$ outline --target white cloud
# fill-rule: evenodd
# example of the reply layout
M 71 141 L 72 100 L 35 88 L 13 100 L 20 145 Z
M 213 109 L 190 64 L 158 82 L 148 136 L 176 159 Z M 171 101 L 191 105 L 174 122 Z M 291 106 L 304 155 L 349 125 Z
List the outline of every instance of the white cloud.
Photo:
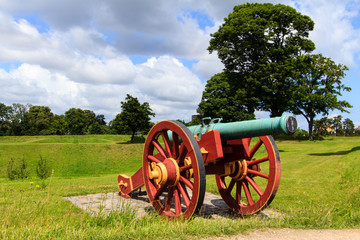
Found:
M 222 71 L 223 66 L 215 53 L 210 55 L 207 50 L 210 38 L 210 33 L 215 32 L 235 6 L 245 2 L 241 0 L 226 1 L 210 0 L 169 1 L 165 0 L 153 1 L 123 1 L 113 0 L 105 1 L 65 0 L 56 2 L 41 0 L 29 1 L 11 0 L 0 0 L 0 63 L 16 62 L 17 66 L 12 69 L 0 70 L 0 101 L 10 104 L 14 102 L 38 104 L 50 106 L 56 113 L 63 113 L 72 106 L 94 110 L 99 114 L 105 114 L 109 120 L 120 111 L 120 101 L 124 100 L 127 93 L 139 98 L 141 102 L 148 101 L 156 114 L 156 120 L 167 119 L 189 119 L 195 112 L 205 85 L 201 80 L 207 80 L 214 74 Z M 316 28 L 310 37 L 316 42 L 317 50 L 339 62 L 352 65 L 356 64 L 354 57 L 360 50 L 359 30 L 354 28 L 352 22 L 358 15 L 359 6 L 350 6 L 350 1 L 307 1 L 274 1 L 298 7 L 300 12 L 309 15 L 316 23 Z M 199 28 L 197 20 L 191 16 L 190 11 L 199 11 L 212 20 L 211 27 Z M 136 55 L 148 60 L 144 64 L 134 65 L 129 59 Z M 196 63 L 186 68 L 179 59 Z
M 192 69 L 196 74 L 200 75 L 202 79 L 206 81 L 210 79 L 214 74 L 222 72 L 224 68 L 224 66 L 217 56 L 217 55 L 216 51 L 211 54 L 204 54 L 199 60 L 199 62 L 194 64 Z
M 8 72 L 4 71 L 0 74 L 1 96 L 2 101 L 10 103 L 30 103 L 34 105 L 45 105 L 45 103 L 56 109 L 60 109 L 62 110 L 67 107 L 70 107 L 73 102 L 80 102 L 85 101 L 78 94 L 78 87 L 76 83 L 70 81 L 64 76 L 60 74 L 56 74 L 52 73 L 48 70 L 36 65 L 22 64 L 21 66 Z
M 158 58 L 151 58 L 146 63 L 139 65 L 139 71 L 135 81 L 140 90 L 144 93 L 155 97 L 159 99 L 171 101 L 176 101 L 191 102 L 198 101 L 200 98 L 198 93 L 203 91 L 203 85 L 196 75 L 189 70 L 175 58 L 167 56 L 162 56 Z
M 300 12 L 309 16 L 315 23 L 314 31 L 310 33 L 310 38 L 316 43 L 316 52 L 321 53 L 327 57 L 331 57 L 336 62 L 351 66 L 355 66 L 357 64 L 354 58 L 355 54 L 360 52 L 360 29 L 355 29 L 352 23 L 354 21 L 358 18 L 360 7 L 358 4 L 354 4 L 354 1 L 349 1 L 337 0 L 329 2 L 324 0 L 320 1 L 305 0 L 305 1 L 298 2 Z
M 158 57 L 158 59 L 152 58 L 145 63 L 136 67 L 132 66 L 136 71 L 136 76 L 134 73 L 135 84 L 127 84 L 123 85 L 110 83 L 98 84 L 76 82 L 59 72 L 49 70 L 37 65 L 23 64 L 9 72 L 0 69 L 0 102 L 5 102 L 6 104 L 17 103 L 30 103 L 34 105 L 44 105 L 49 106 L 56 114 L 62 114 L 70 108 L 75 107 L 94 110 L 97 114 L 102 114 L 106 115 L 108 121 L 114 118 L 117 113 L 120 112 L 120 101 L 124 100 L 127 93 L 135 97 L 138 97 L 141 102 L 147 101 L 158 116 L 154 119 L 159 120 L 172 117 L 174 119 L 180 118 L 190 120 L 191 114 L 194 114 L 197 105 L 201 97 L 198 93 L 203 91 L 204 87 L 200 80 L 176 59 L 168 56 Z M 113 69 L 112 74 L 117 72 Z

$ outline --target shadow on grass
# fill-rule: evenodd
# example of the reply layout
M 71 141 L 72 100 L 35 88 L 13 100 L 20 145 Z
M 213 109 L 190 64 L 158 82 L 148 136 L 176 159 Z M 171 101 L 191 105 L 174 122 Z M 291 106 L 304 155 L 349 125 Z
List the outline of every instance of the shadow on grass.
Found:
M 352 149 L 345 151 L 330 152 L 324 153 L 310 153 L 307 155 L 316 156 L 324 156 L 341 155 L 345 155 L 355 151 L 359 151 L 360 150 L 360 146 L 356 146 L 358 147 L 353 147 Z

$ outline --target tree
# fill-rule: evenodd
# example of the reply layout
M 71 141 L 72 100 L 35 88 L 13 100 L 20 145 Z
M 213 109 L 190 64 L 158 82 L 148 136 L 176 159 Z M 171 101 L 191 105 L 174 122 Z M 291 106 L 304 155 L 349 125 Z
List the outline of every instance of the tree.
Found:
M 7 133 L 10 129 L 9 114 L 11 110 L 11 107 L 6 105 L 2 103 L 0 103 L 0 136 L 3 136 L 7 134 Z
M 345 132 L 345 135 L 350 136 L 354 135 L 355 131 L 355 126 L 352 120 L 348 118 L 346 118 L 343 122 L 343 128 Z
M 314 131 L 312 131 L 312 135 L 313 134 L 320 136 L 325 136 L 331 133 L 332 131 L 332 120 L 326 117 L 324 117 L 319 120 L 314 120 L 314 124 L 313 125 Z
M 342 135 L 343 132 L 342 117 L 341 115 L 336 115 L 338 116 L 333 117 L 332 121 L 331 121 L 333 129 L 335 130 L 335 134 L 336 136 L 341 135 Z
M 308 38 L 309 32 L 313 30 L 314 22 L 308 17 L 297 12 L 294 8 L 280 4 L 274 5 L 270 3 L 261 4 L 255 3 L 249 3 L 235 6 L 233 12 L 225 19 L 225 23 L 212 35 L 208 49 L 210 53 L 217 51 L 218 56 L 225 66 L 225 71 L 238 73 L 238 77 L 235 86 L 240 83 L 240 90 L 242 80 L 252 84 L 247 84 L 247 91 L 259 100 L 257 108 L 263 110 L 271 112 L 271 116 L 280 116 L 283 112 L 288 110 L 291 102 L 292 97 L 293 77 L 296 72 L 294 62 L 299 55 L 305 53 L 310 52 L 315 49 L 314 43 Z
M 116 130 L 118 134 L 123 133 L 131 133 L 132 135 L 131 139 L 131 143 L 133 143 L 135 134 L 139 131 L 149 131 L 151 125 L 150 120 L 151 120 L 150 116 L 155 116 L 155 113 L 153 113 L 151 107 L 150 109 L 149 103 L 145 102 L 141 105 L 137 98 L 132 97 L 131 95 L 127 94 L 125 101 L 121 101 L 121 107 L 122 111 L 118 114 L 112 122 L 112 128 Z
M 64 135 L 68 133 L 69 131 L 68 123 L 67 122 L 64 115 L 55 115 L 53 120 L 51 124 L 50 130 L 50 134 L 55 135 Z
M 70 134 L 75 135 L 81 135 L 89 133 L 89 129 L 91 125 L 95 122 L 96 122 L 96 116 L 94 112 L 90 110 L 84 110 L 77 108 L 72 108 L 65 112 L 65 119 L 68 125 L 69 130 Z
M 89 133 L 92 134 L 104 134 L 104 125 L 99 125 L 101 124 L 97 121 L 96 121 L 90 125 L 89 128 Z
M 54 114 L 52 113 L 50 108 L 46 106 L 31 106 L 29 110 L 25 115 L 26 120 L 28 124 L 28 129 L 26 130 L 26 134 L 29 135 L 46 135 L 50 134 L 50 130 L 52 119 L 53 121 Z
M 342 112 L 349 112 L 345 109 L 352 106 L 347 102 L 338 100 L 338 96 L 342 96 L 342 91 L 350 91 L 351 89 L 343 84 L 341 80 L 345 75 L 345 71 L 349 69 L 341 64 L 337 64 L 329 58 L 324 57 L 320 54 L 316 55 L 305 55 L 300 57 L 297 65 L 300 70 L 300 74 L 296 79 L 296 87 L 293 92 L 294 96 L 293 101 L 293 107 L 289 110 L 295 114 L 300 114 L 304 116 L 308 123 L 309 129 L 309 139 L 312 140 L 313 136 L 312 131 L 315 117 L 318 114 L 328 115 L 330 110 L 338 109 Z
M 82 135 L 86 133 L 86 128 L 88 123 L 87 116 L 84 112 L 84 111 L 78 108 L 72 108 L 65 112 L 65 119 L 68 125 L 69 131 L 71 135 Z
M 18 135 L 23 135 L 26 129 L 28 129 L 28 125 L 27 120 L 25 116 L 31 106 L 30 104 L 25 105 L 17 103 L 13 103 L 9 112 L 9 116 L 10 126 L 9 135 L 20 136 Z
M 96 120 L 100 125 L 104 125 L 105 126 L 106 125 L 105 116 L 101 114 L 100 115 L 96 115 Z
M 254 109 L 246 106 L 252 106 L 249 102 L 250 98 L 246 97 L 246 91 L 242 91 L 242 89 L 235 90 L 231 88 L 231 84 L 229 83 L 231 80 L 231 74 L 223 72 L 215 75 L 207 82 L 205 89 L 202 96 L 202 99 L 197 110 L 201 117 L 223 118 L 223 122 L 239 121 L 241 120 L 254 119 Z M 233 95 L 232 91 L 236 91 Z

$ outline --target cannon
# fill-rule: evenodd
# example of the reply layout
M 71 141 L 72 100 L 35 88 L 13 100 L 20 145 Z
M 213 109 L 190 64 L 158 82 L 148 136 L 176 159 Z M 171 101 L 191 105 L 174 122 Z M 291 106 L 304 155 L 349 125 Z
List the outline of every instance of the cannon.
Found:
M 297 130 L 297 122 L 293 116 L 284 115 L 280 117 L 227 123 L 222 123 L 220 118 L 213 119 L 204 118 L 201 125 L 188 127 L 177 121 L 162 121 L 154 125 L 149 132 L 144 145 L 142 167 L 130 177 L 123 175 L 118 176 L 119 195 L 126 198 L 130 198 L 132 193 L 145 185 L 148 198 L 156 212 L 160 215 L 170 218 L 178 218 L 189 219 L 200 210 L 204 199 L 206 184 L 206 175 L 215 175 L 217 188 L 222 198 L 232 211 L 242 215 L 254 214 L 269 205 L 275 196 L 279 186 L 281 169 L 279 152 L 272 135 L 279 133 L 292 134 Z

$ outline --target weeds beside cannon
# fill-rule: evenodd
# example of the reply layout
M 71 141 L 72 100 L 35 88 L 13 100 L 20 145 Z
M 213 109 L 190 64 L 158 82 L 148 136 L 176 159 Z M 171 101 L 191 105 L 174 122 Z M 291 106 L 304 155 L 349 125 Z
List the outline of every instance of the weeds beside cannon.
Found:
M 232 211 L 244 215 L 249 215 L 257 212 L 271 203 L 277 191 L 280 179 L 281 170 L 279 153 L 276 145 L 271 135 L 278 133 L 293 134 L 297 127 L 296 119 L 291 116 L 284 116 L 274 118 L 227 123 L 221 123 L 221 119 L 204 118 L 202 124 L 188 128 L 178 121 L 162 121 L 156 124 L 149 132 L 144 146 L 142 167 L 135 174 L 130 177 L 123 175 L 118 175 L 119 194 L 128 199 L 133 192 L 145 185 L 149 199 L 158 214 L 173 218 L 189 218 L 200 210 L 204 199 L 206 184 L 206 175 L 214 174 L 219 192 L 225 202 Z

